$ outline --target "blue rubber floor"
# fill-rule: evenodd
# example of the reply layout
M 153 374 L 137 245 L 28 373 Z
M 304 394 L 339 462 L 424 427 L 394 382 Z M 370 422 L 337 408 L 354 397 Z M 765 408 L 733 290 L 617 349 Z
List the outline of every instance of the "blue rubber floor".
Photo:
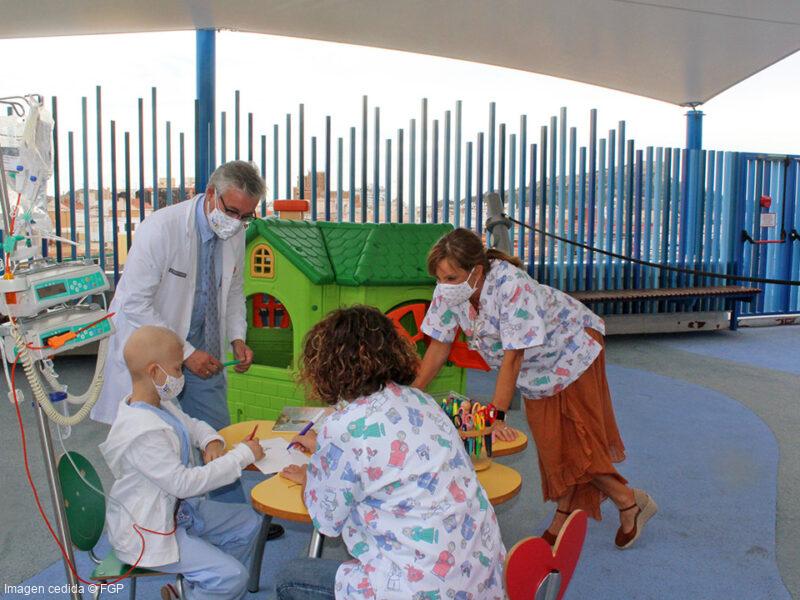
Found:
M 702 332 L 659 336 L 657 343 L 664 344 L 676 349 L 762 368 L 800 374 L 800 325 L 777 327 L 757 327 L 741 328 L 735 331 Z
M 618 467 L 632 486 L 646 489 L 661 508 L 634 547 L 622 552 L 612 546 L 619 519 L 613 504 L 605 502 L 602 523 L 590 521 L 585 548 L 567 597 L 574 599 L 642 600 L 684 599 L 711 600 L 790 600 L 790 596 L 781 579 L 775 561 L 776 480 L 778 457 L 777 443 L 768 427 L 749 409 L 712 390 L 642 371 L 609 365 L 608 372 L 618 420 L 629 458 Z
M 649 490 L 661 508 L 633 549 L 621 553 L 612 545 L 619 518 L 610 502 L 605 503 L 603 522 L 590 521 L 585 549 L 566 598 L 576 600 L 650 600 L 677 599 L 718 600 L 790 600 L 775 563 L 776 480 L 778 456 L 777 443 L 767 426 L 743 405 L 708 389 L 648 372 L 611 365 L 608 369 L 619 425 L 630 457 L 618 467 L 633 486 Z M 267 544 L 261 578 L 262 591 L 247 598 L 274 598 L 271 581 L 285 560 L 305 554 L 311 527 L 283 522 L 288 532 L 283 539 Z M 533 502 L 540 502 L 539 490 L 529 490 L 497 511 L 508 547 L 521 537 L 541 532 L 548 523 L 532 521 Z M 3 598 L 67 598 L 65 594 L 48 593 L 48 585 L 64 585 L 64 568 L 58 561 L 23 584 L 44 587 L 44 593 L 6 594 Z M 522 455 L 499 460 L 512 462 L 529 484 L 536 477 L 536 451 L 531 447 Z M 139 581 L 137 598 L 148 600 L 159 597 L 158 590 L 168 578 L 144 578 Z M 470 379 L 471 391 L 491 389 L 490 374 Z M 77 553 L 78 570 L 88 576 L 93 567 L 85 554 Z M 514 411 L 511 424 L 524 426 L 520 411 Z M 104 597 L 128 597 L 126 591 Z M 100 551 L 109 549 L 104 541 Z

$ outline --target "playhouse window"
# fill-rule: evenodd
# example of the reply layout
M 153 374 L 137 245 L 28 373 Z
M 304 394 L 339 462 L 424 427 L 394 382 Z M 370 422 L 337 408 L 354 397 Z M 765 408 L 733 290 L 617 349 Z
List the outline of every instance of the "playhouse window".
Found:
M 258 278 L 274 278 L 274 259 L 272 251 L 266 244 L 258 244 L 253 250 L 251 256 L 251 276 Z
M 254 364 L 285 368 L 291 366 L 293 359 L 293 331 L 292 322 L 289 312 L 280 300 L 266 293 L 256 293 L 247 298 L 248 321 L 247 344 L 254 350 Z

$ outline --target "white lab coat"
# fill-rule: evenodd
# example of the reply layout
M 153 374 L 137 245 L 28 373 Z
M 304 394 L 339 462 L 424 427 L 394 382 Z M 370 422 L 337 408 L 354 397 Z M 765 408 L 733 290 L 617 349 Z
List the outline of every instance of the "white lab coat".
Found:
M 106 440 L 98 446 L 115 477 L 106 511 L 106 522 L 109 539 L 119 559 L 129 564 L 134 564 L 142 549 L 142 541 L 133 528 L 133 522 L 144 528 L 160 532 L 171 532 L 175 526 L 174 513 L 177 500 L 202 495 L 214 489 L 232 483 L 240 477 L 242 469 L 254 461 L 253 452 L 244 444 L 239 444 L 222 456 L 203 466 L 194 466 L 194 451 L 190 451 L 190 467 L 183 466 L 180 456 L 180 440 L 174 429 L 165 421 L 151 411 L 130 406 L 124 401 L 119 404 L 117 415 Z M 138 566 L 155 567 L 176 562 L 179 558 L 178 544 L 174 535 L 165 536 L 143 532 L 146 549 Z M 162 407 L 177 417 L 186 426 L 191 447 L 203 448 L 213 440 L 222 440 L 215 430 L 204 422 L 190 417 L 183 412 L 174 401 L 162 402 Z M 126 510 L 113 500 L 123 503 Z
M 186 340 L 189 330 L 197 277 L 198 255 L 196 220 L 196 203 L 205 200 L 203 193 L 192 200 L 160 209 L 149 216 L 137 227 L 135 238 L 109 310 L 115 313 L 113 320 L 117 332 L 110 338 L 104 374 L 104 384 L 98 401 L 91 413 L 92 419 L 109 424 L 113 422 L 119 402 L 130 394 L 132 385 L 123 357 L 123 349 L 131 333 L 143 325 L 159 325 L 173 330 L 182 340 Z M 247 325 L 243 289 L 243 275 L 245 234 L 243 230 L 228 240 L 219 240 L 222 250 L 222 270 L 221 289 L 218 295 L 220 322 L 220 357 L 225 356 L 227 340 L 245 339 Z M 194 352 L 194 348 L 187 340 L 184 344 L 184 359 Z

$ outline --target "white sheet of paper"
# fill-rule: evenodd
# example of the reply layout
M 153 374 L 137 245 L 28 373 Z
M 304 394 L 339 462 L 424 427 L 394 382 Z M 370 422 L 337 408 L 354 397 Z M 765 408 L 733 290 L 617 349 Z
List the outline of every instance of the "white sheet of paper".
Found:
M 310 457 L 299 450 L 294 448 L 287 450 L 288 441 L 281 438 L 272 438 L 274 439 L 260 440 L 260 444 L 265 452 L 265 457 L 253 464 L 265 475 L 277 473 L 289 465 L 306 465 L 309 461 Z

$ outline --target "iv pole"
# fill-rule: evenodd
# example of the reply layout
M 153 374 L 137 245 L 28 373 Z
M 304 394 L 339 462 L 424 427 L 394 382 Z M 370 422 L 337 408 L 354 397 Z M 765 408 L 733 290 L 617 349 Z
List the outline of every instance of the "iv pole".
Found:
M 63 497 L 57 473 L 56 461 L 49 422 L 39 402 L 34 400 L 33 403 L 48 483 L 53 504 L 57 535 L 66 555 L 71 564 L 75 564 L 72 543 L 69 530 L 66 524 L 66 517 Z M 6 235 L 11 235 L 10 226 L 10 218 L 11 210 L 6 179 L 4 157 L 0 145 L 0 165 L 2 169 L 0 176 L 0 200 L 2 204 L 4 230 Z M 76 576 L 65 560 L 64 564 L 71 600 L 82 600 L 81 588 Z M 1 99 L 0 103 L 8 103 Z

